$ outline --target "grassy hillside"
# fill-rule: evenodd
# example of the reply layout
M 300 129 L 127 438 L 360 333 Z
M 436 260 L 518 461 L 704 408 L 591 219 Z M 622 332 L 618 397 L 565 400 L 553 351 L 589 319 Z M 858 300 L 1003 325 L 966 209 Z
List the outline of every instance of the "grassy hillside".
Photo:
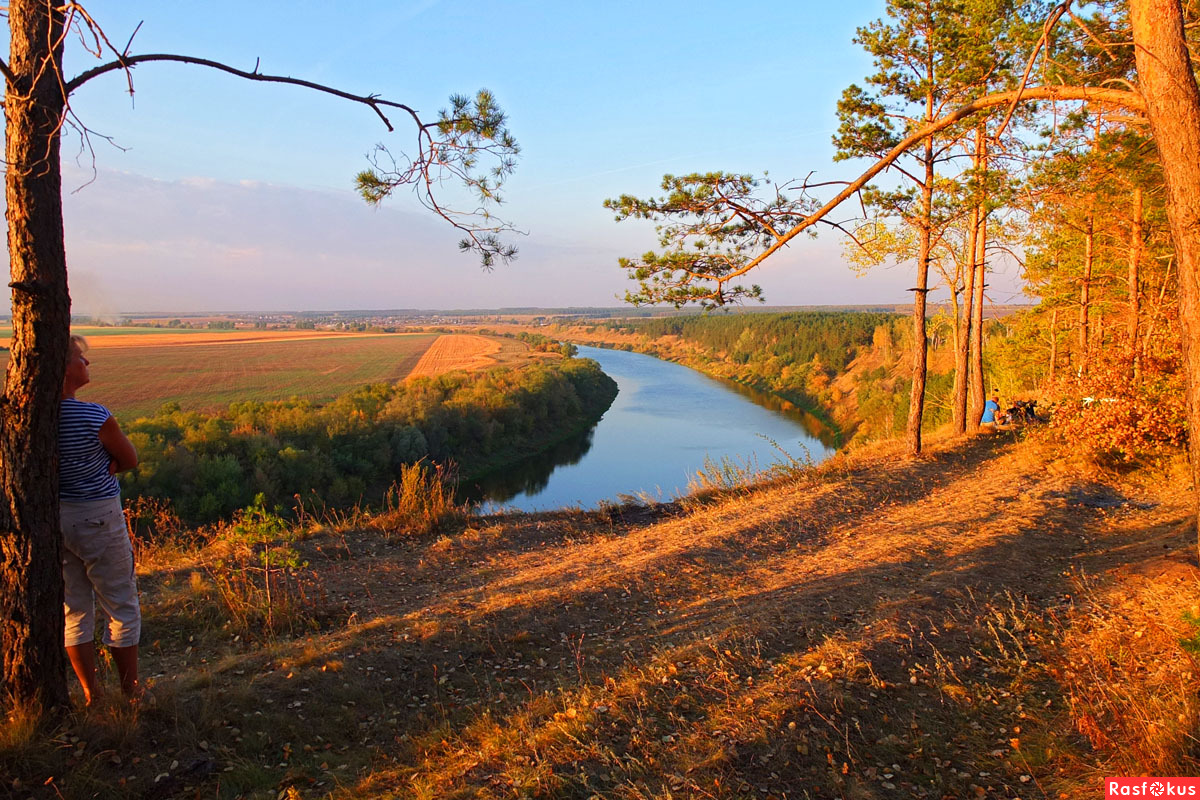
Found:
M 397 516 L 341 518 L 284 530 L 256 519 L 207 535 L 199 549 L 186 541 L 142 552 L 141 580 L 147 613 L 144 655 L 154 700 L 131 711 L 114 705 L 79 714 L 48 743 L 12 721 L 5 728 L 0 764 L 14 796 L 219 797 L 589 798 L 1097 797 L 1102 775 L 1199 774 L 1200 702 L 1194 693 L 1200 592 L 1186 478 L 1174 466 L 1113 474 L 1054 457 L 1047 447 L 1001 435 L 940 446 L 920 461 L 897 461 L 890 451 L 859 452 L 766 486 L 651 509 L 477 518 L 431 535 L 417 535 Z M 263 594 L 263 552 L 292 552 L 291 567 L 271 570 L 272 603 Z

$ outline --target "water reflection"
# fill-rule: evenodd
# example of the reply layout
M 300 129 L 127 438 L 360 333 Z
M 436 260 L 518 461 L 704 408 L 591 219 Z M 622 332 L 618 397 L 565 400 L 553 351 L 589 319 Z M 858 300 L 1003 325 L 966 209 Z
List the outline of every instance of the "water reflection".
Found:
M 536 495 L 545 490 L 553 472 L 561 466 L 577 464 L 591 449 L 596 426 L 563 440 L 546 451 L 459 486 L 458 502 L 477 502 L 485 500 L 500 506 L 519 495 Z
M 814 415 L 791 402 L 774 394 L 763 392 L 741 383 L 722 379 L 713 379 L 722 385 L 747 398 L 756 405 L 786 416 L 803 425 L 807 433 L 819 440 L 825 447 L 835 449 L 840 445 L 839 434 Z
M 580 347 L 580 356 L 595 359 L 620 388 L 617 398 L 593 430 L 566 441 L 549 451 L 479 482 L 478 486 L 466 487 L 464 495 L 485 500 L 484 511 L 502 507 L 533 511 L 577 506 L 587 508 L 628 495 L 667 500 L 680 496 L 708 462 L 721 466 L 722 462 L 765 469 L 779 461 L 821 461 L 833 452 L 833 435 L 810 416 L 778 398 L 740 385 L 715 380 L 680 365 L 631 352 Z

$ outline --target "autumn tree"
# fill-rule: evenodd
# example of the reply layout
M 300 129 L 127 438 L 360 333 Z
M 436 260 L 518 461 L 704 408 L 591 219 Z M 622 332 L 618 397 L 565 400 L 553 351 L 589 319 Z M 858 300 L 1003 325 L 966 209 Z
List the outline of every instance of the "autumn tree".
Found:
M 58 509 L 57 434 L 60 398 L 68 344 L 70 313 L 61 195 L 60 142 L 64 128 L 73 125 L 86 136 L 86 127 L 72 116 L 69 98 L 92 79 L 107 72 L 124 71 L 131 83 L 134 67 L 151 62 L 174 62 L 206 67 L 252 81 L 298 85 L 369 107 L 391 131 L 390 113 L 407 117 L 415 132 L 415 149 L 393 160 L 383 150 L 358 179 L 359 188 L 372 203 L 403 187 L 411 188 L 422 203 L 464 233 L 462 248 L 479 254 L 485 266 L 512 257 L 516 251 L 499 237 L 509 226 L 493 217 L 477 217 L 475 209 L 498 201 L 497 189 L 514 166 L 518 149 L 491 94 L 452 98 L 448 109 L 429 121 L 409 106 L 374 95 L 358 95 L 301 79 L 243 70 L 202 58 L 170 54 L 131 54 L 128 45 L 119 51 L 82 6 L 42 0 L 14 0 L 6 6 L 11 41 L 9 59 L 0 63 L 5 83 L 7 232 L 10 261 L 13 330 L 4 391 L 0 401 L 0 655 L 8 701 L 47 710 L 67 707 L 63 634 L 62 585 Z M 101 63 L 70 78 L 63 70 L 64 40 L 77 33 Z M 438 191 L 445 180 L 455 180 L 475 194 L 477 200 L 462 211 L 444 203 Z
M 1035 165 L 1027 183 L 1026 202 L 1030 220 L 1025 271 L 1031 292 L 1048 308 L 1058 309 L 1060 319 L 1075 318 L 1075 340 L 1065 350 L 1073 355 L 1075 375 L 1085 375 L 1096 353 L 1120 354 L 1132 376 L 1141 351 L 1142 316 L 1154 310 L 1142 303 L 1143 283 L 1162 271 L 1157 263 L 1165 236 L 1162 178 L 1152 140 L 1123 125 L 1106 125 L 1101 118 L 1073 115 L 1086 121 L 1087 130 L 1072 137 L 1057 137 L 1054 151 Z M 1105 332 L 1104 321 L 1116 322 Z

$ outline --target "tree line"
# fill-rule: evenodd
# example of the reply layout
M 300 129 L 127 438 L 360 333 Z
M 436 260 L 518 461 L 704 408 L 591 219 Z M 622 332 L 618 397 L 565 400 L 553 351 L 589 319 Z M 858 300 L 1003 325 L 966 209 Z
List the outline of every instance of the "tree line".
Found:
M 480 475 L 546 448 L 596 422 L 618 393 L 616 385 L 591 359 L 561 359 L 522 367 L 417 378 L 401 383 L 364 386 L 323 405 L 301 400 L 235 403 L 217 414 L 183 410 L 176 404 L 167 404 L 155 416 L 137 420 L 125 426 L 141 457 L 139 467 L 121 477 L 125 497 L 166 499 L 184 521 L 195 525 L 225 518 L 261 496 L 267 507 L 325 509 L 378 503 L 404 466 L 425 460 L 453 466 L 464 479 Z
M 864 346 L 870 346 L 878 325 L 889 325 L 898 318 L 893 314 L 874 312 L 788 312 L 782 313 L 664 317 L 644 320 L 631 320 L 607 324 L 612 329 L 651 337 L 676 336 L 699 345 L 738 364 L 775 362 L 780 366 L 816 363 L 831 376 L 843 372 Z
M 877 312 L 768 312 L 758 313 L 696 315 L 645 320 L 621 320 L 600 324 L 613 331 L 646 337 L 637 349 L 688 364 L 710 375 L 735 381 L 774 394 L 811 413 L 832 430 L 829 442 L 837 445 L 891 438 L 904 433 L 909 410 L 911 327 L 901 314 Z M 955 380 L 955 334 L 952 310 L 931 316 L 925 324 L 930 367 L 927 379 L 927 405 L 922 424 L 926 433 L 953 421 Z M 983 327 L 984 373 L 988 386 L 999 387 L 1006 397 L 1035 395 L 1040 388 L 1042 375 L 1038 361 L 1016 356 L 1017 326 L 988 319 Z M 662 340 L 672 336 L 692 345 L 697 350 L 684 353 Z

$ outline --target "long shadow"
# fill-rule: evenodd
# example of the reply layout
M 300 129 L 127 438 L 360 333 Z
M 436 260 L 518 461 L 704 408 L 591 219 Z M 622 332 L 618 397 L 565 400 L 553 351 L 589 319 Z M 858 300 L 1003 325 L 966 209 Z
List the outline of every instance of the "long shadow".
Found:
M 793 558 L 821 550 L 840 523 L 833 515 L 804 527 L 784 525 L 769 539 L 749 526 L 733 528 L 720 538 L 643 563 L 641 573 L 578 593 L 541 594 L 552 601 L 516 604 L 488 613 L 473 613 L 468 591 L 453 610 L 429 614 L 429 602 L 485 585 L 492 576 L 485 568 L 466 569 L 447 587 L 443 568 L 415 566 L 392 577 L 410 581 L 409 592 L 385 618 L 326 636 L 320 653 L 304 656 L 298 644 L 290 665 L 316 667 L 317 661 L 355 657 L 356 669 L 372 668 L 378 689 L 367 702 L 338 675 L 307 668 L 295 682 L 273 674 L 260 676 L 285 702 L 304 691 L 361 698 L 348 716 L 366 729 L 371 748 L 403 758 L 412 754 L 394 742 L 397 729 L 412 737 L 436 729 L 462 732 L 488 707 L 497 718 L 526 709 L 527 701 L 550 689 L 602 691 L 608 678 L 639 682 L 637 665 L 719 662 L 755 679 L 717 694 L 708 675 L 677 676 L 678 696 L 690 698 L 689 726 L 698 730 L 715 711 L 724 712 L 774 686 L 772 725 L 794 722 L 797 733 L 768 737 L 755 727 L 721 741 L 721 758 L 707 770 L 718 778 L 767 782 L 768 792 L 806 785 L 819 796 L 839 796 L 854 784 L 869 797 L 885 779 L 865 773 L 885 754 L 903 764 L 928 762 L 930 756 L 992 774 L 1011 796 L 1040 797 L 1040 788 L 1020 782 L 1026 768 L 1010 746 L 988 750 L 974 727 L 982 698 L 963 699 L 944 685 L 973 687 L 998 682 L 995 672 L 1019 663 L 1003 653 L 1024 647 L 1028 663 L 1039 651 L 1016 630 L 1019 603 L 1045 614 L 1067 590 L 1063 575 L 1085 543 L 1062 507 L 1053 507 L 1015 532 L 952 558 L 943 546 L 827 576 L 798 575 L 766 592 L 743 587 L 734 597 L 697 594 L 704 580 L 744 573 L 782 557 Z M 905 465 L 885 478 L 854 485 L 854 503 L 871 507 L 919 502 L 1001 447 L 997 441 L 980 438 L 928 461 Z M 943 771 L 887 780 L 903 794 L 940 791 L 961 796 L 980 782 Z M 614 730 L 598 725 L 591 735 L 610 752 L 640 752 L 626 725 L 633 712 L 624 708 Z M 640 773 L 648 788 L 661 793 L 687 764 L 665 747 L 658 764 Z M 800 661 L 835 645 L 852 656 L 827 674 L 801 671 Z M 679 736 L 679 721 L 659 713 L 637 718 L 641 738 Z M 532 583 L 508 582 L 508 593 L 567 588 L 573 576 L 561 575 Z M 612 763 L 583 757 L 570 767 L 603 785 Z M 501 547 L 527 553 L 534 539 L 554 543 L 554 533 L 543 529 Z M 370 709 L 388 707 L 398 716 L 386 726 L 375 720 Z M 1030 689 L 994 706 L 1011 715 Z M 304 742 L 305 728 L 298 724 L 278 734 Z M 999 506 L 971 524 L 987 524 L 1005 512 Z M 872 676 L 869 682 L 844 679 L 857 669 Z M 1022 676 L 1000 676 L 1015 686 Z

